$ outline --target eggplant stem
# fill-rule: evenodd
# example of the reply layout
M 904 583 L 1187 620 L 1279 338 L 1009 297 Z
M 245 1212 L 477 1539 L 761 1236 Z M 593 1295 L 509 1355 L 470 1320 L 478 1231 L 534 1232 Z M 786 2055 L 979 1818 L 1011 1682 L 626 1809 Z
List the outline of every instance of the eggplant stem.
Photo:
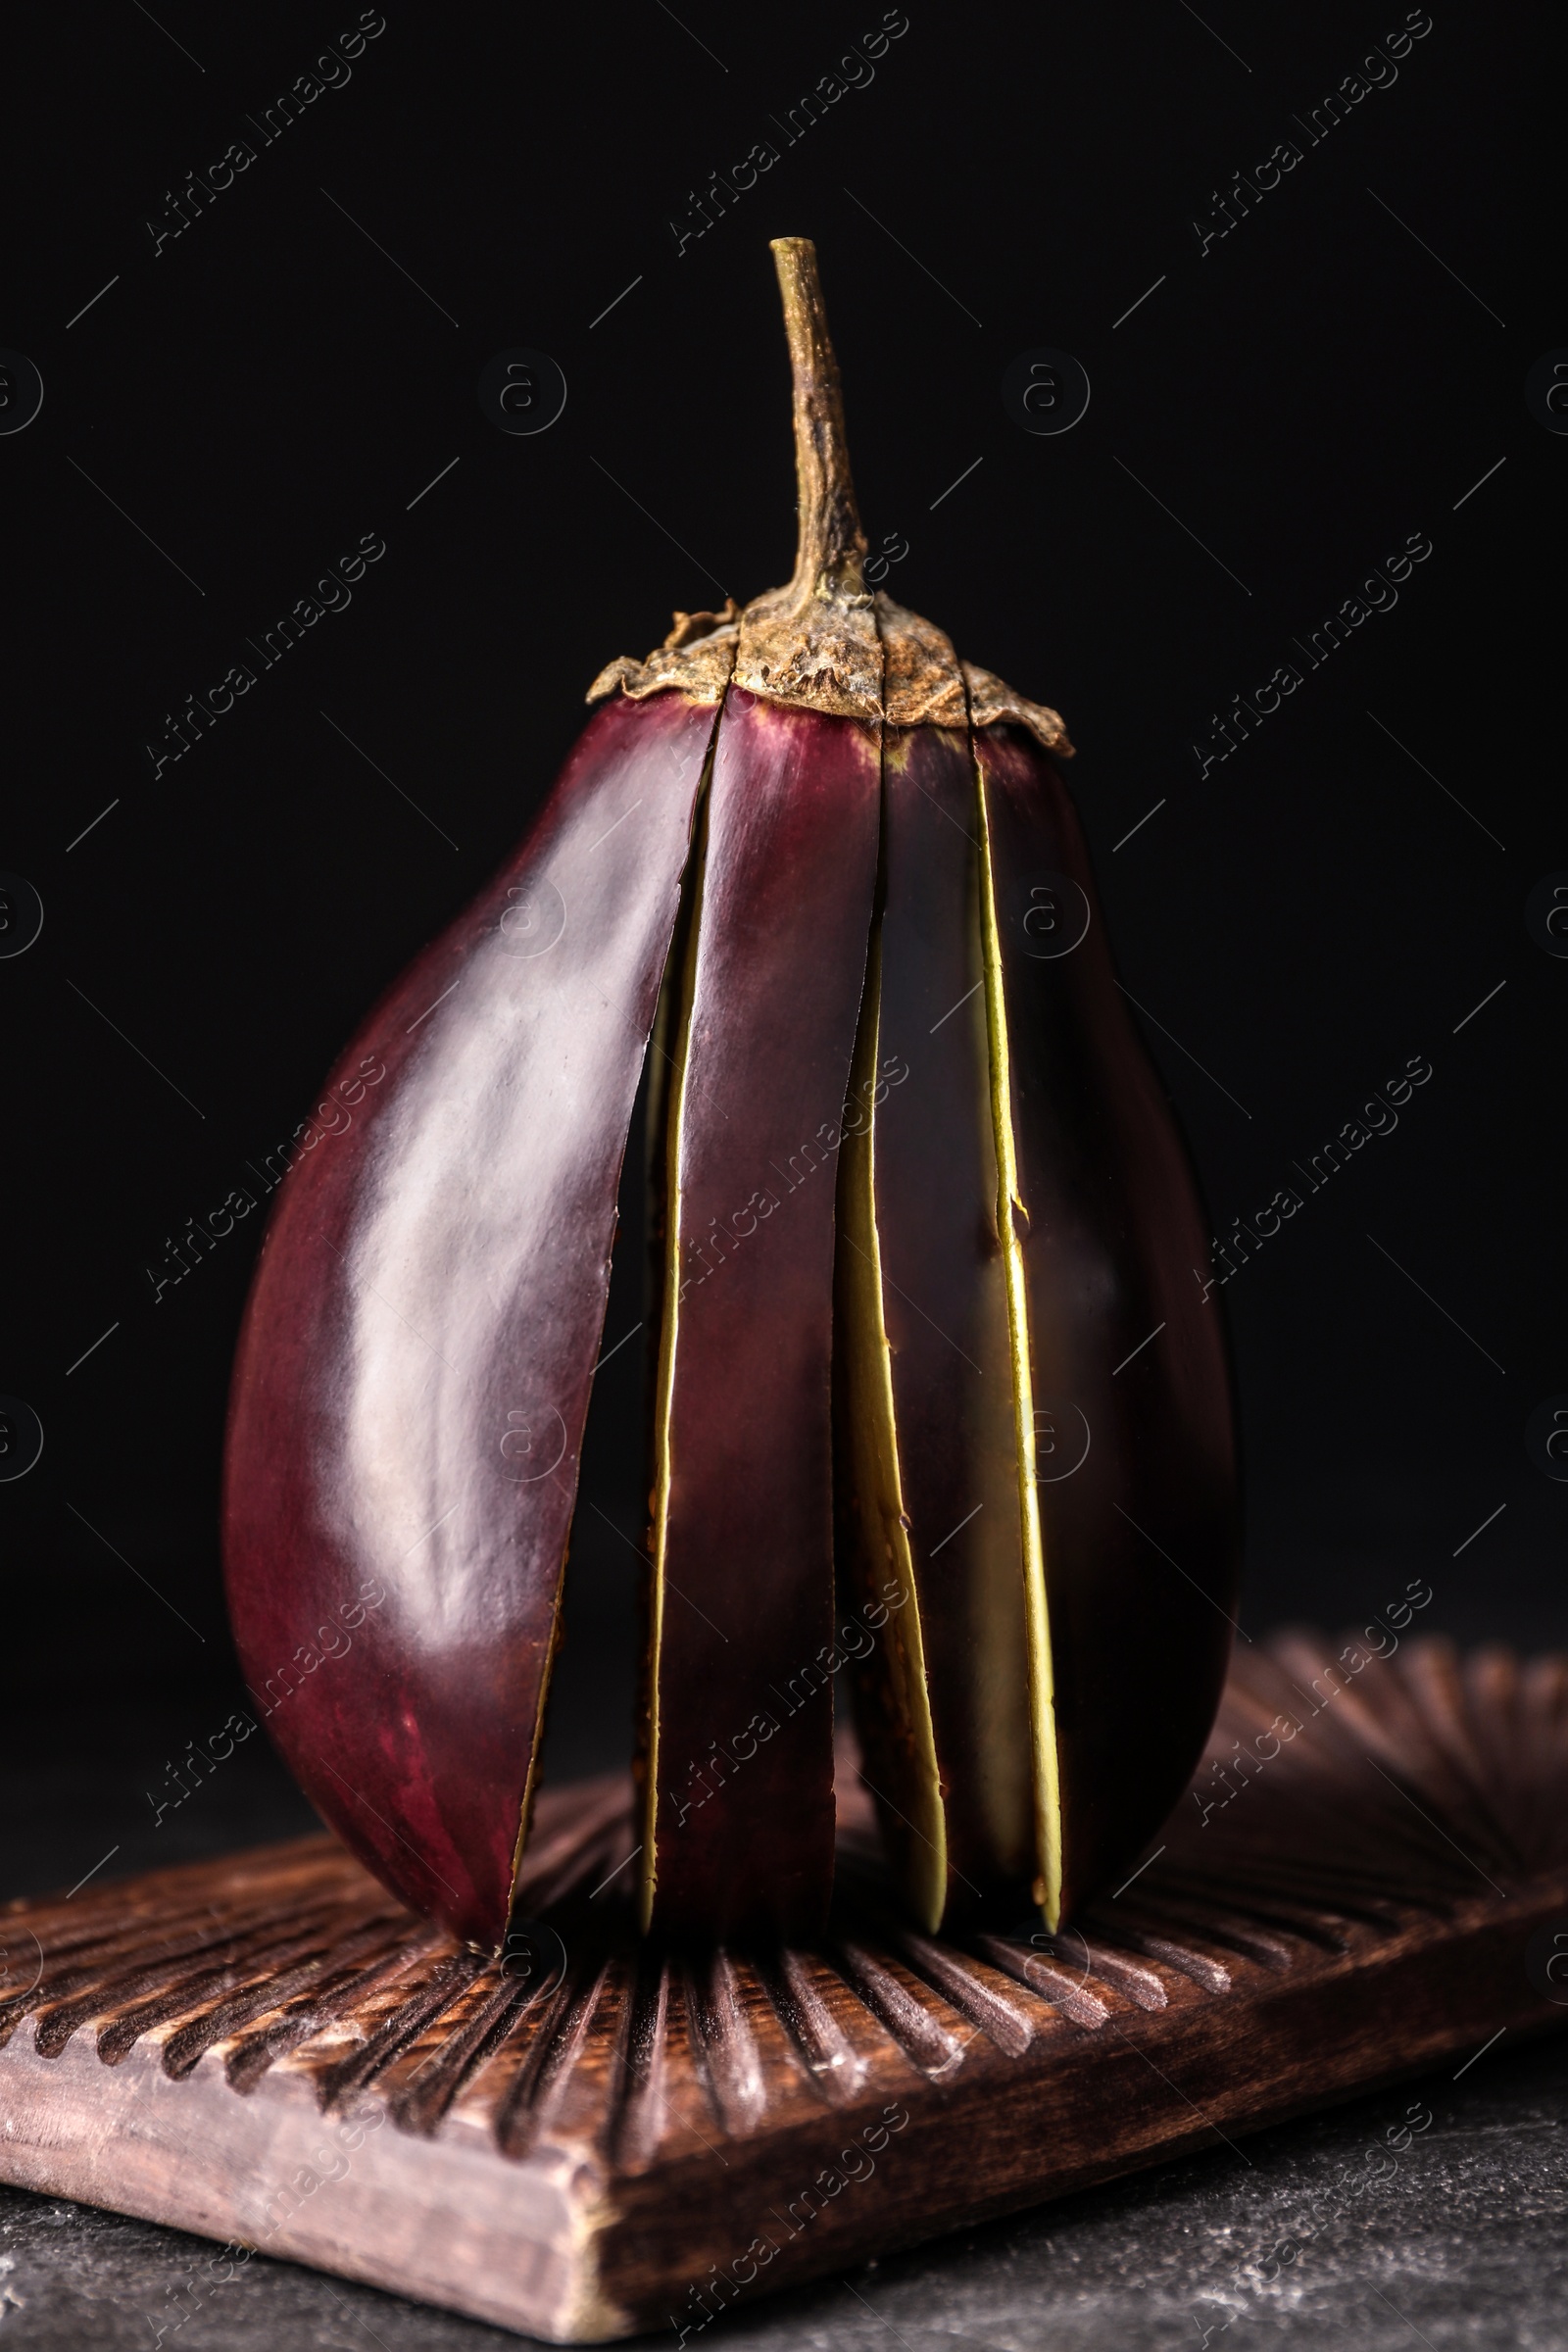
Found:
M 772 240 L 793 371 L 793 410 L 798 487 L 798 552 L 789 596 L 799 606 L 815 597 L 869 603 L 862 567 L 866 549 L 850 469 L 839 371 L 827 326 L 815 248 L 808 238 L 783 238 Z

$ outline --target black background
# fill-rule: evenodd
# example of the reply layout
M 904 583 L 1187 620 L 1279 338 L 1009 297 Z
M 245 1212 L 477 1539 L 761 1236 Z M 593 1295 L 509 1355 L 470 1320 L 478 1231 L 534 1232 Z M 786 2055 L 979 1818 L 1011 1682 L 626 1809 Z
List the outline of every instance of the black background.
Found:
M 672 609 L 751 596 L 788 574 L 794 547 L 788 379 L 767 238 L 818 240 L 868 537 L 908 541 L 887 585 L 1018 688 L 1064 710 L 1081 753 L 1071 769 L 1119 958 L 1219 1221 L 1251 1214 L 1413 1054 L 1432 1080 L 1228 1287 L 1248 1475 L 1247 1625 L 1357 1617 L 1426 1578 L 1432 1628 L 1562 1640 L 1564 1489 L 1526 1457 L 1525 1419 L 1568 1381 L 1561 1330 L 1562 1002 L 1568 971 L 1526 936 L 1529 889 L 1567 861 L 1553 684 L 1561 622 L 1541 551 L 1561 543 L 1567 449 L 1526 412 L 1523 376 L 1568 330 L 1531 234 L 1557 235 L 1561 203 L 1516 128 L 1519 84 L 1551 74 L 1544 11 L 1435 8 L 1431 30 L 1318 146 L 1295 126 L 1406 13 L 1397 6 L 1277 11 L 1236 1 L 1008 13 L 914 1 L 874 74 L 787 149 L 775 121 L 881 21 L 881 9 L 523 11 L 389 8 L 351 74 L 268 147 L 247 123 L 357 20 L 353 7 L 215 11 L 164 0 L 155 23 L 135 6 L 47 13 L 13 51 L 2 172 L 11 247 L 0 337 L 43 371 L 42 414 L 0 447 L 12 585 L 3 863 L 42 893 L 43 934 L 1 972 L 10 1140 L 1 1385 L 43 1418 L 39 1465 L 4 1487 L 10 1887 L 182 1852 L 204 1836 L 198 1800 L 153 1835 L 146 1789 L 237 1700 L 215 1545 L 224 1389 L 260 1216 L 155 1301 L 148 1270 L 286 1135 L 371 998 L 478 887 L 540 804 L 603 662 L 656 644 Z M 553 1764 L 577 1771 L 624 1746 L 640 1473 L 635 1345 L 603 1374 L 586 1464 Z M 368 531 L 388 547 L 353 596 L 158 778 L 145 746 Z M 1433 555 L 1235 756 L 1201 777 L 1190 745 L 1415 532 Z M 1076 354 L 1094 387 L 1084 420 L 1059 438 L 1021 432 L 1000 399 L 1008 362 L 1039 345 Z M 480 368 L 514 345 L 553 354 L 570 390 L 548 433 L 508 438 L 479 412 Z M 1202 256 L 1190 221 L 1287 136 L 1303 161 Z M 257 161 L 155 257 L 146 220 L 239 137 Z M 784 151 L 757 186 L 677 254 L 692 191 L 766 138 Z M 287 1826 L 291 1803 L 258 1740 L 232 1763 L 226 1828 Z

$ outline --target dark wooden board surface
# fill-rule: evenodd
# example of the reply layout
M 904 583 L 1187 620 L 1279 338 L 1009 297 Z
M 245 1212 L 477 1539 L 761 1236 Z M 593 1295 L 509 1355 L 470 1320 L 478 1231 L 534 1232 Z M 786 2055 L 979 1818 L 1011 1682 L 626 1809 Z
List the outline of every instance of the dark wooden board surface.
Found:
M 1543 1972 L 1557 1929 L 1568 1952 L 1568 1663 L 1408 1642 L 1388 1661 L 1301 1638 L 1239 1660 L 1208 1755 L 1151 1861 L 1050 1949 L 1028 1930 L 950 1944 L 909 1935 L 885 1908 L 869 1823 L 858 1790 L 842 1804 L 839 1894 L 829 1936 L 799 1953 L 663 1958 L 638 1946 L 627 1916 L 628 1792 L 621 1783 L 581 1784 L 544 1801 L 528 1866 L 535 1927 L 499 1969 L 409 1916 L 328 1838 L 310 1838 L 9 1909 L 0 1991 L 0 2177 L 357 2278 L 561 2341 L 666 2327 L 700 2333 L 729 2303 L 1251 2130 L 1567 2016 Z

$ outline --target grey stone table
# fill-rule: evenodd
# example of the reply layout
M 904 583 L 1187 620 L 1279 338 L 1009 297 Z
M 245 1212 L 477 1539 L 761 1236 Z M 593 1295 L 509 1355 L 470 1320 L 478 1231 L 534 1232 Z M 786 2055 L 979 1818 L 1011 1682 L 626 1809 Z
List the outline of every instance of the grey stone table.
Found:
M 833 2345 L 847 2352 L 1179 2352 L 1241 2344 L 1335 2347 L 1335 2352 L 1568 2350 L 1568 2033 L 1512 2048 L 1507 2038 L 1438 2076 L 852 2273 L 715 2322 L 711 2339 L 775 2352 Z M 151 2352 L 161 2342 L 191 2352 L 458 2351 L 517 2343 L 516 2336 L 315 2273 L 259 2258 L 231 2275 L 210 2242 L 48 2198 L 0 2189 L 0 2352 Z M 20 1738 L 1 1798 L 4 1894 L 68 1884 L 116 1847 L 105 1870 L 134 1870 L 308 1829 L 314 1820 L 259 1741 L 155 1833 L 120 1728 L 103 1724 L 100 1745 Z M 184 1736 L 140 1712 L 133 1744 L 161 1760 Z
M 736 2352 L 793 2352 L 829 2345 L 847 2352 L 1191 2352 L 1205 2344 L 1334 2348 L 1332 2352 L 1390 2352 L 1425 2344 L 1441 2352 L 1568 2348 L 1568 2036 L 1509 2051 L 1499 2043 L 1455 2082 L 1446 2073 L 1256 2138 L 918 2250 L 742 2312 L 710 2329 Z M 59 2201 L 0 2190 L 0 2343 L 45 2352 L 146 2352 L 161 2340 L 190 2352 L 465 2352 L 518 2343 L 513 2335 L 289 2265 L 258 2260 L 224 2282 L 209 2242 Z

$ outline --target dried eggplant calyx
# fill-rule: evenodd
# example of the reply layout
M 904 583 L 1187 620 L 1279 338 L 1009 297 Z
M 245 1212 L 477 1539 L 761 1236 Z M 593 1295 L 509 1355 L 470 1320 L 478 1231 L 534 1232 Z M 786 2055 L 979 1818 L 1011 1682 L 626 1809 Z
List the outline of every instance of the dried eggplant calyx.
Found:
M 728 682 L 791 707 L 895 724 L 984 725 L 1010 721 L 1027 727 L 1047 751 L 1069 759 L 1073 751 L 1059 712 L 1016 695 L 990 672 L 957 661 L 944 633 L 881 593 L 868 593 L 863 568 L 866 550 L 849 468 L 839 374 L 828 334 L 813 246 L 806 239 L 781 239 L 773 245 L 793 361 L 801 551 L 791 582 L 722 615 L 698 615 L 734 648 L 733 670 L 721 662 L 717 643 L 703 657 L 681 630 L 693 616 L 677 613 L 672 634 L 642 663 L 622 656 L 602 669 L 587 692 L 591 702 L 617 689 L 636 698 L 676 687 L 698 700 L 719 701 Z

